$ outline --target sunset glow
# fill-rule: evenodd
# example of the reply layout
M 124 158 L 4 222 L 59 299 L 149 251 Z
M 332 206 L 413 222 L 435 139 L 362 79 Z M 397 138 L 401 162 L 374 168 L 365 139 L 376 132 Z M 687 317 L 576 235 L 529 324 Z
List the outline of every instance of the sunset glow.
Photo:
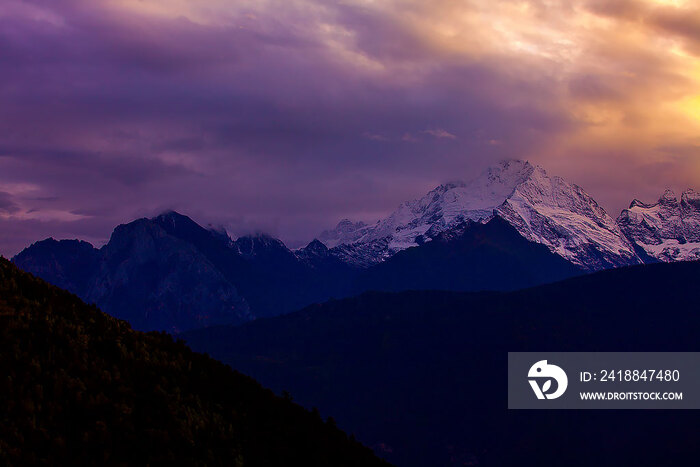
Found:
M 700 4 L 682 0 L 380 1 L 311 1 L 61 0 L 53 2 L 5 0 L 0 7 L 0 119 L 0 224 L 6 233 L 0 252 L 6 255 L 49 233 L 104 241 L 112 224 L 173 207 L 239 232 L 262 228 L 292 242 L 304 242 L 343 217 L 373 220 L 447 179 L 468 179 L 499 158 L 527 159 L 583 186 L 614 216 L 635 197 L 652 202 L 666 188 L 700 187 Z M 35 186 L 33 191 L 14 189 L 19 184 Z

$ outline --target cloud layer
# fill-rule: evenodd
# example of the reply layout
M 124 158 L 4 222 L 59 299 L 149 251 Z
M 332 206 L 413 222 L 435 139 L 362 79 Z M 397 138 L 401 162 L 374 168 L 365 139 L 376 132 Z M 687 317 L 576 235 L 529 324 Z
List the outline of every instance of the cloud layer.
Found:
M 308 240 L 343 217 L 372 220 L 445 180 L 470 177 L 499 158 L 526 158 L 585 187 L 614 215 L 633 197 L 652 200 L 666 187 L 700 186 L 700 8 L 689 1 L 582 0 L 578 1 L 343 1 L 103 0 L 5 0 L 0 7 L 0 226 L 0 253 L 10 256 L 29 243 L 49 235 L 104 241 L 115 224 L 171 208 L 190 214 L 199 222 L 225 225 L 235 233 L 264 229 L 292 243 Z

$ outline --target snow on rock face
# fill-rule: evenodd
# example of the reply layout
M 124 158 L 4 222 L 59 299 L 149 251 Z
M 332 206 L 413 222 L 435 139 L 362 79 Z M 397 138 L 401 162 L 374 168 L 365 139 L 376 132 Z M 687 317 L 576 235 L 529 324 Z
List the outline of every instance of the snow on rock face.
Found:
M 496 211 L 498 215 L 513 225 L 526 239 L 548 246 L 551 251 L 588 270 L 596 270 L 622 265 L 637 264 L 641 262 L 635 253 L 632 245 L 624 235 L 616 223 L 596 201 L 579 186 L 568 183 L 559 177 L 549 177 L 542 168 L 536 167 L 528 178 L 517 186 L 514 191 Z
M 683 192 L 680 201 L 671 190 L 667 190 L 656 203 L 647 204 L 635 199 L 628 209 L 623 210 L 617 221 L 624 233 L 650 256 L 658 260 L 667 262 L 671 261 L 696 260 L 700 259 L 700 193 L 690 190 Z
M 429 241 L 438 234 L 468 220 L 486 222 L 493 217 L 494 211 L 514 189 L 516 185 L 526 179 L 533 169 L 529 163 L 521 161 L 509 161 L 492 168 L 468 184 L 456 182 L 441 185 L 419 199 L 403 203 L 389 216 L 373 225 L 358 223 L 354 224 L 347 220 L 341 221 L 334 230 L 325 232 L 319 237 L 337 256 L 346 261 L 359 266 L 367 266 L 381 262 L 399 251 Z
M 399 251 L 431 240 L 437 235 L 467 221 L 486 222 L 497 215 L 509 222 L 527 239 L 548 246 L 550 250 L 587 269 L 600 269 L 614 265 L 634 264 L 640 262 L 630 242 L 626 239 L 613 219 L 580 187 L 568 183 L 557 177 L 550 178 L 543 169 L 532 165 L 528 162 L 515 160 L 503 162 L 485 171 L 482 175 L 467 183 L 458 182 L 441 185 L 419 199 L 404 203 L 389 216 L 373 225 L 353 224 L 349 221 L 341 222 L 335 230 L 323 234 L 321 238 L 339 258 L 360 266 L 366 266 L 382 261 Z

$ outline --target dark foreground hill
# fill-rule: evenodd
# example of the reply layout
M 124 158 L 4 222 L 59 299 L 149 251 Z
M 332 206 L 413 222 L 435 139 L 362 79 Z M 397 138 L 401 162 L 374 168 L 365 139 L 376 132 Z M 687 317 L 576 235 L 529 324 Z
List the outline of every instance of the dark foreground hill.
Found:
M 251 379 L 206 356 L 194 352 L 165 333 L 144 333 L 133 331 L 127 323 L 110 317 L 72 295 L 18 270 L 5 259 L 0 261 L 0 465 L 224 465 L 228 466 L 333 465 L 357 466 L 384 465 L 371 451 L 348 437 L 330 422 L 323 422 L 319 415 L 273 394 Z
M 334 301 L 284 316 L 252 322 L 239 327 L 216 327 L 185 334 L 186 341 L 196 349 L 206 351 L 276 390 L 288 390 L 297 401 L 334 415 L 340 427 L 355 433 L 359 439 L 399 466 L 524 465 L 590 466 L 595 465 L 696 465 L 700 450 L 700 411 L 629 410 L 625 411 L 508 411 L 506 389 L 508 351 L 698 351 L 700 330 L 700 262 L 642 266 L 606 271 L 528 290 L 506 293 L 405 292 L 401 293 L 367 293 L 355 298 Z

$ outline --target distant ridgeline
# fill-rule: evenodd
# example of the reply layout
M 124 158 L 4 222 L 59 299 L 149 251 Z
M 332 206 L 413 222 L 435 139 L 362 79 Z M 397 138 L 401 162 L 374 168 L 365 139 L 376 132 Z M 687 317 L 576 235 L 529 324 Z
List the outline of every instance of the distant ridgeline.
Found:
M 557 280 L 582 273 L 580 268 L 552 253 L 545 246 L 525 240 L 513 227 L 497 218 L 485 224 L 467 222 L 421 247 L 402 251 L 387 260 L 368 267 L 361 267 L 343 261 L 317 240 L 300 250 L 291 251 L 278 240 L 263 235 L 242 237 L 233 242 L 228 236 L 201 227 L 186 216 L 171 212 L 152 219 L 141 219 L 116 228 L 109 242 L 99 250 L 84 241 L 48 239 L 34 244 L 12 259 L 22 269 L 76 294 L 88 303 L 94 303 L 111 315 L 129 321 L 136 329 L 178 332 L 219 324 L 237 324 L 259 317 L 278 315 L 333 298 L 354 295 L 366 290 L 445 289 L 452 290 L 511 290 Z
M 112 315 L 129 321 L 136 329 L 178 332 L 219 324 L 238 324 L 260 317 L 280 315 L 313 303 L 354 295 L 369 290 L 400 290 L 506 291 L 557 281 L 574 275 L 616 267 L 663 261 L 700 259 L 700 194 L 688 190 L 678 199 L 669 191 L 656 203 L 646 204 L 636 200 L 615 221 L 583 188 L 547 174 L 543 169 L 523 161 L 507 161 L 491 168 L 469 183 L 452 183 L 439 186 L 420 199 L 404 203 L 389 216 L 372 225 L 344 220 L 302 249 L 291 251 L 281 241 L 265 235 L 250 235 L 233 240 L 224 232 L 203 228 L 187 217 L 171 211 L 151 219 L 139 219 L 116 228 L 107 244 L 98 250 L 86 242 L 45 240 L 37 242 L 12 259 L 21 268 L 74 293 Z
M 387 466 L 370 451 L 336 428 L 332 420 L 324 423 L 318 415 L 266 390 L 253 380 L 206 356 L 194 352 L 181 342 L 164 333 L 144 333 L 133 331 L 129 325 L 81 302 L 77 297 L 20 271 L 6 260 L 0 259 L 0 423 L 0 465 L 127 465 L 276 466 L 289 465 L 327 466 Z

